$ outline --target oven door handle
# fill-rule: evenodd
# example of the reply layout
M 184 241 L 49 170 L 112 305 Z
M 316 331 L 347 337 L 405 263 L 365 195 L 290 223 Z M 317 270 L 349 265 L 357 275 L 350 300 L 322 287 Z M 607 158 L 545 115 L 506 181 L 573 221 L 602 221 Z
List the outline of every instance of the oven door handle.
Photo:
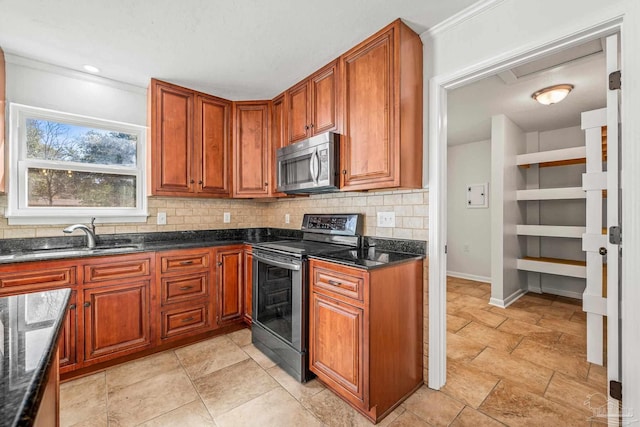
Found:
M 298 271 L 302 268 L 299 264 L 280 261 L 269 258 L 263 257 L 258 254 L 254 252 L 253 256 L 254 260 L 255 260 L 278 267 L 284 268 L 285 269 Z

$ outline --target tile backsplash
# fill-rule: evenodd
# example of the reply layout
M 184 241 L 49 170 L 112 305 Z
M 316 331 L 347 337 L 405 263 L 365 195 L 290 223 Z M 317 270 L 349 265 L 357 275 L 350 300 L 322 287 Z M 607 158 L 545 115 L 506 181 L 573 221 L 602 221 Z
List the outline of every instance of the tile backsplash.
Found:
M 203 199 L 152 197 L 148 198 L 149 214 L 147 222 L 139 224 L 113 224 L 97 225 L 97 234 L 105 234 L 233 228 L 260 227 L 270 227 L 300 229 L 303 213 L 361 213 L 365 215 L 364 234 L 371 236 L 424 240 L 428 240 L 428 189 L 354 193 L 334 193 L 274 201 L 241 200 L 237 199 Z M 9 225 L 6 218 L 0 216 L 0 238 L 18 238 L 62 236 L 63 225 Z M 394 212 L 396 224 L 393 228 L 376 227 L 377 212 Z M 157 212 L 167 213 L 167 225 L 156 225 Z M 0 210 L 4 211 L 7 201 L 6 196 L 0 196 Z M 225 211 L 231 214 L 231 221 L 227 223 L 222 222 Z M 289 223 L 284 222 L 287 214 L 291 217 Z

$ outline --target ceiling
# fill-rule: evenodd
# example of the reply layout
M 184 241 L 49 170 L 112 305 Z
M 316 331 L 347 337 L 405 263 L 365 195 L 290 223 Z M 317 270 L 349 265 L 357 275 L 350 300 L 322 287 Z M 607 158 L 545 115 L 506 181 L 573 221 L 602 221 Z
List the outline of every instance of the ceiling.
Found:
M 492 76 L 448 92 L 447 100 L 448 106 L 448 145 L 455 145 L 491 139 L 491 116 L 498 114 L 505 114 L 525 132 L 551 130 L 580 125 L 580 112 L 604 107 L 606 103 L 606 83 L 605 60 L 601 40 L 595 40 L 544 58 L 514 68 L 498 75 Z M 560 103 L 546 106 L 540 104 L 531 99 L 531 94 L 542 88 L 563 83 L 573 84 L 575 87 L 565 100 Z
M 270 99 L 397 18 L 401 18 L 417 32 L 421 33 L 476 2 L 476 0 L 238 0 L 55 0 L 0 0 L 0 45 L 6 52 L 77 70 L 88 64 L 98 67 L 103 77 L 146 87 L 151 76 L 233 100 Z

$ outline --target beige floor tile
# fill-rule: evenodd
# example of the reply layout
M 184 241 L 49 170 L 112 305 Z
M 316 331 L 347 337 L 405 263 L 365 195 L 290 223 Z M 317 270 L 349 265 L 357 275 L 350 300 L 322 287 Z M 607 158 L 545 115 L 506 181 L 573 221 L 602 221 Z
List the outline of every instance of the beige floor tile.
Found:
M 505 316 L 486 310 L 480 308 L 472 307 L 465 307 L 453 313 L 456 316 L 460 317 L 465 318 L 472 321 L 483 324 L 491 328 L 496 328 L 507 319 Z
M 510 352 L 517 347 L 522 338 L 522 335 L 516 335 L 500 331 L 475 322 L 472 322 L 457 332 L 457 335 L 465 337 L 474 341 L 499 350 Z
M 591 404 L 598 407 L 608 402 L 606 396 L 607 390 L 604 383 L 601 387 L 596 387 L 590 384 L 556 373 L 553 377 L 545 393 L 544 397 L 583 412 L 588 416 L 593 414 L 591 408 L 584 404 L 589 400 Z
M 278 366 L 273 366 L 266 371 L 286 390 L 297 400 L 302 400 L 307 399 L 324 390 L 325 386 L 318 380 L 314 379 L 305 383 L 300 383 L 290 375 Z
M 556 318 L 542 318 L 537 325 L 558 331 L 563 333 L 567 333 L 575 335 L 581 337 L 586 337 L 586 323 L 569 322 Z
M 108 414 L 110 426 L 133 426 L 149 420 L 182 406 L 197 399 L 198 395 L 187 375 L 182 368 L 175 370 L 117 389 L 109 393 Z
M 486 288 L 478 285 L 478 282 L 464 283 L 458 283 L 452 282 L 448 284 L 448 288 L 455 292 L 476 297 L 483 297 L 487 292 Z
M 257 348 L 252 344 L 250 344 L 241 348 L 246 353 L 257 363 L 264 369 L 268 369 L 276 365 L 276 364 Z
M 556 296 L 549 294 L 540 294 L 529 292 L 522 297 L 517 301 L 526 302 L 530 302 L 535 304 L 546 305 L 551 305 L 557 298 Z
M 568 320 L 574 315 L 574 311 L 563 307 L 559 307 L 550 305 L 545 305 L 534 303 L 522 303 L 525 307 L 514 307 L 533 313 L 543 316 L 543 318 L 555 318 L 559 319 Z M 520 301 L 516 301 L 512 306 L 518 303 Z
M 423 386 L 407 399 L 404 404 L 405 408 L 427 422 L 436 426 L 449 425 L 458 415 L 465 405 L 457 401 L 440 392 L 435 391 Z
M 604 366 L 594 365 L 596 364 L 590 364 L 590 366 L 587 379 L 589 383 L 590 383 L 597 387 L 601 387 L 601 386 L 606 388 L 608 383 L 607 368 Z
M 490 311 L 495 313 L 500 314 L 509 318 L 518 320 L 524 322 L 535 324 L 542 318 L 542 314 L 533 313 L 525 310 L 514 308 L 510 306 L 506 308 L 494 307 L 490 307 Z
M 450 332 L 456 332 L 468 324 L 471 320 L 460 317 L 453 315 L 447 314 L 446 318 L 447 324 L 447 330 Z
M 460 362 L 450 361 L 447 365 L 447 380 L 445 386 L 440 390 L 450 396 L 474 408 L 479 406 L 499 381 L 499 377 L 488 372 L 477 369 Z
M 181 367 L 175 353 L 170 352 L 164 352 L 133 361 L 115 366 L 106 370 L 106 376 L 107 388 L 109 392 L 114 390 L 161 374 Z
M 509 319 L 496 328 L 500 331 L 515 334 L 519 334 L 527 337 L 535 341 L 547 344 L 551 344 L 557 342 L 561 335 L 561 333 L 554 330 L 545 328 L 515 319 Z
M 476 357 L 487 346 L 485 345 L 459 335 L 451 333 L 447 333 L 447 358 L 454 360 L 470 360 Z
M 447 291 L 447 296 L 446 294 L 447 302 L 452 301 L 462 296 L 462 294 L 451 291 Z
M 215 338 L 175 350 L 177 356 L 191 378 L 195 379 L 206 375 L 249 358 L 250 357 L 226 336 L 221 336 Z
M 234 343 L 240 347 L 243 347 L 247 345 L 251 344 L 251 331 L 248 327 L 231 333 L 227 335 Z
M 165 414 L 144 423 L 139 426 L 142 427 L 165 427 L 169 426 L 192 427 L 215 427 L 216 425 L 204 405 L 200 399 L 194 401 Z
M 75 426 L 107 426 L 107 396 L 105 375 L 103 371 L 89 376 L 61 384 L 60 389 L 60 425 L 64 427 Z
M 276 388 L 215 418 L 216 424 L 220 427 L 231 427 L 254 426 L 259 425 L 262 427 L 295 427 L 300 426 L 311 427 L 316 426 L 320 427 L 323 424 L 282 388 Z
M 447 303 L 447 313 L 452 314 L 466 307 L 483 308 L 490 307 L 488 304 L 488 299 L 484 298 L 480 298 L 468 295 L 461 294 L 460 297 L 454 300 Z
M 570 376 L 580 379 L 586 379 L 590 365 L 582 355 L 572 354 L 566 352 L 561 349 L 541 344 L 533 341 L 526 337 L 519 346 L 513 351 L 512 355 L 529 361 L 540 366 L 552 369 Z
M 420 418 L 416 415 L 409 411 L 406 411 L 388 425 L 391 427 L 429 427 L 430 425 L 425 421 Z
M 543 394 L 553 374 L 552 370 L 535 364 L 520 358 L 514 357 L 514 355 L 490 348 L 487 348 L 470 363 L 471 366 L 477 369 L 494 374 L 511 381 L 520 383 L 529 390 L 540 395 Z
M 464 409 L 458 416 L 450 425 L 450 427 L 497 427 L 504 426 L 504 424 L 476 410 L 469 407 L 465 407 Z
M 586 359 L 586 337 L 566 333 L 561 335 L 558 341 L 555 345 L 556 347 L 560 348 L 569 353 L 583 355 Z
M 576 411 L 563 405 L 558 404 L 505 381 L 501 381 L 483 403 L 480 407 L 480 411 L 510 426 L 586 426 L 585 417 L 582 412 Z
M 570 319 L 572 321 L 581 323 L 586 322 L 586 312 L 585 312 L 581 310 L 576 310 Z
M 277 382 L 256 363 L 252 359 L 248 359 L 194 380 L 195 386 L 210 414 L 215 418 L 279 386 Z

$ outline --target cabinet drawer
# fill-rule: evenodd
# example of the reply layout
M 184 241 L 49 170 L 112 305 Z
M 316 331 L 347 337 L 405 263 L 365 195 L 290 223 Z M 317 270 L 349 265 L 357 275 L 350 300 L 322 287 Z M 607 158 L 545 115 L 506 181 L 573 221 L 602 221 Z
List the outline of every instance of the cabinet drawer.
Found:
M 170 338 L 174 336 L 189 333 L 201 329 L 206 329 L 210 325 L 209 318 L 209 312 L 206 301 L 201 304 L 196 306 L 191 306 L 187 308 L 180 308 L 162 312 L 162 326 L 161 339 Z
M 76 266 L 65 266 L 67 267 L 39 269 L 27 271 L 0 273 L 0 288 L 11 288 L 12 291 L 16 291 L 20 287 L 25 287 L 31 290 L 46 288 L 76 285 Z
M 205 296 L 209 294 L 209 276 L 208 272 L 172 277 L 163 277 L 161 280 L 161 285 L 162 305 L 172 303 L 194 298 Z
M 317 265 L 313 265 L 312 274 L 312 286 L 314 292 L 342 295 L 359 301 L 363 301 L 365 279 L 364 276 L 367 272 L 361 272 L 357 270 L 345 268 L 341 266 L 328 264 L 325 263 L 321 266 Z
M 146 276 L 150 275 L 151 266 L 151 262 L 150 258 L 142 258 L 126 259 L 120 258 L 116 260 L 106 258 L 101 261 L 84 265 L 84 283 L 92 283 Z
M 210 255 L 208 251 L 206 252 L 194 252 L 181 254 L 165 255 L 160 255 L 161 267 L 161 272 L 164 273 L 181 271 L 197 269 L 208 268 L 210 264 Z

